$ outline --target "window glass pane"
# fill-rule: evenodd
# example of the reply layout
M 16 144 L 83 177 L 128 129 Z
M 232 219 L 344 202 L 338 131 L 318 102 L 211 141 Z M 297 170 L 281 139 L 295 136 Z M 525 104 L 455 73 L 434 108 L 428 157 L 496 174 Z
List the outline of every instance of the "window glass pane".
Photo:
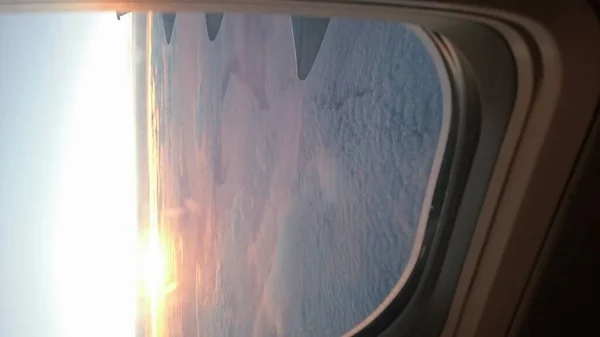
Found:
M 448 124 L 443 112 L 441 81 L 432 49 L 422 30 L 391 22 L 230 13 L 103 13 L 0 15 L 0 42 L 5 48 L 0 66 L 0 150 L 2 191 L 0 209 L 2 288 L 7 295 L 0 303 L 0 335 L 62 336 L 133 336 L 136 325 L 139 336 L 334 336 L 344 334 L 369 316 L 400 288 L 397 281 L 411 272 L 410 260 L 419 254 L 423 229 Z
M 169 45 L 166 40 L 171 19 L 159 13 L 134 15 L 135 30 L 140 49 L 148 41 L 150 54 L 140 59 L 151 68 L 149 105 L 137 113 L 149 117 L 150 184 L 159 216 L 159 230 L 167 245 L 169 274 L 165 283 L 171 292 L 162 299 L 164 328 L 173 336 L 331 336 L 343 334 L 367 317 L 389 294 L 403 272 L 412 249 L 442 124 L 442 89 L 432 57 L 417 34 L 407 26 L 397 23 L 332 18 L 291 20 L 290 15 L 200 14 L 177 14 Z
M 353 328 L 378 308 L 411 269 L 409 260 L 417 254 L 430 200 L 448 123 L 443 113 L 441 78 L 424 32 L 399 23 L 283 15 L 178 13 L 43 13 L 0 16 L 0 43 L 5 47 L 0 65 L 0 158 L 1 162 L 0 247 L 3 299 L 0 303 L 0 336 L 132 336 L 137 327 L 138 336 L 337 336 Z

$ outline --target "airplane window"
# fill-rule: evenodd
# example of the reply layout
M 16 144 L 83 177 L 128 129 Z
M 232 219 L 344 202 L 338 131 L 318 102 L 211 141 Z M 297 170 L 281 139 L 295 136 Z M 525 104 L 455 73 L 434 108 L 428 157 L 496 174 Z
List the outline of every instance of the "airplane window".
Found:
M 440 138 L 443 120 L 442 89 L 434 62 L 421 37 L 412 28 L 398 23 L 333 18 L 329 19 L 275 15 L 177 13 L 133 14 L 134 33 L 139 52 L 146 50 L 138 71 L 139 83 L 150 82 L 148 106 L 136 112 L 148 120 L 149 192 L 152 197 L 148 207 L 158 209 L 158 233 L 167 240 L 169 268 L 165 283 L 170 292 L 161 304 L 167 313 L 161 322 L 172 336 L 334 336 L 343 334 L 369 316 L 388 296 L 406 270 L 411 254 L 419 254 L 417 234 L 423 208 L 430 209 L 424 200 Z M 142 63 L 149 71 L 149 77 L 142 78 Z
M 422 253 L 423 237 L 448 136 L 447 93 L 436 53 L 425 31 L 402 23 L 339 18 L 229 13 L 109 13 L 1 15 L 0 42 L 9 47 L 0 66 L 2 115 L 0 148 L 3 162 L 9 163 L 1 174 L 8 207 L 0 222 L 25 224 L 0 235 L 14 241 L 1 245 L 3 257 L 18 256 L 38 274 L 14 266 L 1 272 L 30 283 L 8 282 L 11 295 L 0 307 L 13 316 L 36 298 L 44 298 L 48 306 L 27 310 L 28 314 L 58 321 L 37 328 L 60 331 L 49 336 L 131 336 L 135 329 L 138 336 L 340 336 L 364 321 L 402 291 L 402 284 Z M 41 335 L 21 318 L 9 319 L 0 334 Z M 28 212 L 32 195 L 44 201 L 44 211 Z M 23 252 L 35 246 L 36 256 Z M 51 287 L 39 280 L 51 279 Z

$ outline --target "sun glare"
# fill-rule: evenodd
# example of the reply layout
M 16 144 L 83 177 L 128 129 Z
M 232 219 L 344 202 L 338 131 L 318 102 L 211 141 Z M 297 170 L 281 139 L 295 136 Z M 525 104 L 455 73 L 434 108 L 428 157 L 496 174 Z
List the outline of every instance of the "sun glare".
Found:
M 54 221 L 53 254 L 54 287 L 58 301 L 59 328 L 61 337 L 98 336 L 130 337 L 135 335 L 136 309 L 136 293 L 137 191 L 135 129 L 131 69 L 131 23 L 116 20 L 113 12 L 98 15 L 95 19 L 95 32 L 90 38 L 88 50 L 80 55 L 88 62 L 79 77 L 78 89 L 73 98 L 67 135 L 68 141 L 63 153 L 58 207 Z
M 139 251 L 140 260 L 139 269 L 140 267 L 139 281 L 141 284 L 141 295 L 149 297 L 158 297 L 162 291 L 162 289 L 166 287 L 166 267 L 167 263 L 160 240 L 158 233 L 152 230 L 150 230 L 143 238 L 141 243 L 139 245 L 140 253 Z

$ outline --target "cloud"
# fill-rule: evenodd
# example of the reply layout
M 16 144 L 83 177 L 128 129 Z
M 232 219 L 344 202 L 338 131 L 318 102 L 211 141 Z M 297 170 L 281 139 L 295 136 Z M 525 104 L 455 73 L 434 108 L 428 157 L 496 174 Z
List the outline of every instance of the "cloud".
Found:
M 306 336 L 341 334 L 366 317 L 388 294 L 402 272 L 411 248 L 441 122 L 440 93 L 435 81 L 436 73 L 416 38 L 407 29 L 395 24 L 333 20 L 328 35 L 337 37 L 325 41 L 313 69 L 319 76 L 312 76 L 305 82 L 278 86 L 289 81 L 286 65 L 293 66 L 293 62 L 282 61 L 281 44 L 289 42 L 289 21 L 276 19 L 265 39 L 266 47 L 244 50 L 252 54 L 237 59 L 239 70 L 228 70 L 220 55 L 235 54 L 231 40 L 226 39 L 206 50 L 203 72 L 211 80 L 205 90 L 202 111 L 216 120 L 206 124 L 204 136 L 220 142 L 222 131 L 223 141 L 212 149 L 218 155 L 211 157 L 218 172 L 222 163 L 219 154 L 230 160 L 228 179 L 217 188 L 220 224 L 224 239 L 222 253 L 214 257 L 220 261 L 218 295 L 213 330 L 232 335 L 248 333 L 257 336 L 293 335 Z M 225 32 L 228 25 L 236 25 L 236 38 L 252 42 L 254 29 L 244 30 L 246 23 L 258 18 L 245 15 L 238 25 L 236 16 L 223 21 Z M 251 64 L 261 64 L 263 58 L 269 60 L 267 70 L 247 68 Z M 185 208 L 191 212 L 199 205 L 185 202 Z M 261 104 L 262 88 L 264 83 L 267 104 Z

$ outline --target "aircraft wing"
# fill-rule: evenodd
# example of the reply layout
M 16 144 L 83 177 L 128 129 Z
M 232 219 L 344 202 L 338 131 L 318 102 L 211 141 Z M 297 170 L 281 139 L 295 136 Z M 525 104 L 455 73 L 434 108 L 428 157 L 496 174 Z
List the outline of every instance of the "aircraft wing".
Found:
M 306 79 L 314 63 L 327 29 L 330 19 L 328 18 L 322 18 L 295 16 L 291 15 L 291 21 L 294 43 L 294 47 L 297 69 L 297 74 L 300 80 Z
M 218 32 L 220 28 L 223 17 L 223 13 L 208 13 L 206 14 L 205 15 L 205 20 L 208 36 L 210 41 L 214 41 L 216 39 Z

